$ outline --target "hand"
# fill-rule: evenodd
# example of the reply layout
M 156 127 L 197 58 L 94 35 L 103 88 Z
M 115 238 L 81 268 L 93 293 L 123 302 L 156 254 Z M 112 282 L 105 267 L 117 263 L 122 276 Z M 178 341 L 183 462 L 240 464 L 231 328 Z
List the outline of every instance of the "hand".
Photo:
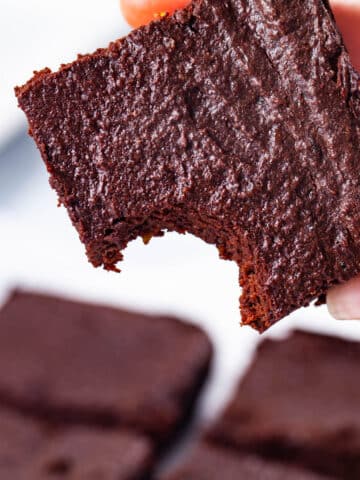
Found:
M 330 0 L 331 5 L 336 18 L 337 23 L 342 34 L 346 45 L 349 51 L 353 64 L 358 70 L 360 73 L 360 0 Z

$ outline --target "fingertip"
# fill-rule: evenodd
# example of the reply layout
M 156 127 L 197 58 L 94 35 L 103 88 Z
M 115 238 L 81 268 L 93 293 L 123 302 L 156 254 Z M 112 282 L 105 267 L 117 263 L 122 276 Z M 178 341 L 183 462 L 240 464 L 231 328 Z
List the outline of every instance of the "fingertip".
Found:
M 334 318 L 339 320 L 360 319 L 360 275 L 343 284 L 336 286 L 329 290 L 327 297 L 327 304 L 329 312 Z

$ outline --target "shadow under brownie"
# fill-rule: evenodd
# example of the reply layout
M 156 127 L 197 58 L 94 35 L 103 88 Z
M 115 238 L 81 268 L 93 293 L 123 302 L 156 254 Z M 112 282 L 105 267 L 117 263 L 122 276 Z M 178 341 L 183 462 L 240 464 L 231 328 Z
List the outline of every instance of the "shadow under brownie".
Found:
M 232 450 L 221 447 L 208 444 L 202 443 L 196 449 L 185 464 L 171 473 L 160 476 L 158 480 L 257 480 L 331 480 L 330 477 L 323 476 L 307 471 L 286 465 L 286 462 L 281 463 L 275 463 L 252 455 L 236 452 Z

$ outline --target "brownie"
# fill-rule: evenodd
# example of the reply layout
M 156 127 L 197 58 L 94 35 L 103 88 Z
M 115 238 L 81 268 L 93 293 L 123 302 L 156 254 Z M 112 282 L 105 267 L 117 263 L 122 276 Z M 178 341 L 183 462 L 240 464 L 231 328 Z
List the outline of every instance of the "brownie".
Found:
M 236 453 L 230 450 L 204 444 L 198 447 L 186 464 L 173 473 L 166 475 L 160 477 L 160 480 L 217 480 L 221 477 L 221 480 L 315 480 L 325 480 L 331 478 L 317 475 L 317 474 L 303 470 L 260 459 L 259 457 Z
M 360 369 L 360 343 L 347 341 L 342 339 L 297 331 L 284 341 L 266 339 L 260 346 L 255 359 L 224 414 L 209 434 L 210 439 L 222 445 L 255 452 L 269 458 L 287 459 L 292 462 L 321 472 L 339 476 L 345 479 L 360 479 L 360 386 L 356 379 Z
M 71 430 L 52 436 L 43 446 L 24 470 L 23 480 L 70 480 L 144 480 L 150 478 L 150 473 L 152 461 L 152 455 L 150 445 L 144 438 L 125 432 L 118 433 L 97 431 L 85 429 L 69 429 Z
M 125 426 L 147 434 L 160 446 L 170 438 L 185 421 L 190 412 L 208 372 L 212 351 L 210 341 L 204 332 L 198 328 L 174 318 L 139 314 L 102 306 L 98 306 L 37 294 L 15 291 L 0 312 L 0 402 L 55 423 L 74 423 L 115 427 Z
M 50 174 L 50 180 L 85 245 L 89 259 L 96 266 L 115 269 L 128 242 L 141 235 L 146 240 L 165 231 L 189 232 L 216 246 L 222 257 L 236 261 L 240 268 L 242 321 L 262 331 L 295 309 L 318 298 L 322 301 L 330 286 L 347 280 L 360 272 L 359 128 L 360 124 L 359 76 L 352 68 L 327 0 L 194 0 L 188 8 L 133 32 L 127 37 L 61 68 L 56 74 L 47 69 L 38 73 L 25 85 L 16 89 L 19 104 L 27 116 L 32 133 Z
M 149 478 L 152 462 L 152 448 L 148 440 L 138 435 L 122 430 L 115 433 L 85 428 L 72 428 L 54 432 L 47 428 L 45 424 L 36 422 L 8 409 L 0 408 L 0 479 L 5 480 L 58 480 L 62 479 L 71 480 L 99 479 L 104 480 L 137 480 Z
M 34 455 L 42 445 L 44 441 L 44 434 L 40 425 L 31 420 L 25 418 L 18 414 L 4 408 L 0 407 L 0 478 L 6 480 L 17 480 L 21 470 L 25 464 L 31 460 Z

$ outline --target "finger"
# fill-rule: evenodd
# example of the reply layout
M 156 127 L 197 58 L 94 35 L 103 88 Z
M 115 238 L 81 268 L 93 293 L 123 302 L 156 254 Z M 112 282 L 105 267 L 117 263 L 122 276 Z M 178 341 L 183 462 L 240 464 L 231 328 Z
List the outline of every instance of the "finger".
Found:
M 330 290 L 327 295 L 327 303 L 330 314 L 335 318 L 340 320 L 349 319 L 360 319 L 360 276 L 359 276 L 352 279 L 346 283 L 335 287 Z
M 331 0 L 331 4 L 337 23 L 342 34 L 353 63 L 355 67 L 360 71 L 360 0 Z

